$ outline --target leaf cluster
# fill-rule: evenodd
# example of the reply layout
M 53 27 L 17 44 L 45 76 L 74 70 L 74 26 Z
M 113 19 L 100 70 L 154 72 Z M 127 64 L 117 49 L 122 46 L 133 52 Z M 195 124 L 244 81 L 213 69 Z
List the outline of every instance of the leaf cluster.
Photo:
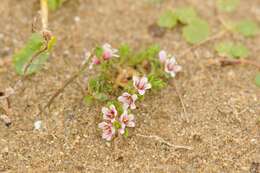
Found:
M 210 32 L 209 26 L 207 22 L 199 17 L 196 11 L 191 7 L 183 7 L 173 10 L 168 10 L 162 13 L 157 22 L 158 26 L 170 29 L 174 28 L 178 23 L 180 23 L 184 25 L 183 29 L 182 30 L 182 35 L 183 37 L 188 43 L 193 44 L 199 43 L 207 38 Z

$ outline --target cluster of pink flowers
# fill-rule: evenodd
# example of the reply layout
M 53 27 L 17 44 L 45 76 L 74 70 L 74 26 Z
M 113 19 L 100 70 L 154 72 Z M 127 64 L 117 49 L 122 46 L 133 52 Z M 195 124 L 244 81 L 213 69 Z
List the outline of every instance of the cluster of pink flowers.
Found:
M 102 46 L 102 57 L 104 61 L 109 60 L 113 57 L 119 57 L 118 52 L 118 50 L 113 48 L 112 47 L 110 44 L 106 43 Z M 92 59 L 92 61 L 90 65 L 90 69 L 93 68 L 93 65 L 97 65 L 101 64 L 101 60 L 96 56 L 95 55 Z
M 165 72 L 171 75 L 171 77 L 175 77 L 177 75 L 175 74 L 179 72 L 183 69 L 182 68 L 181 66 L 177 64 L 175 57 L 176 56 L 171 56 L 166 53 L 167 52 L 163 50 L 159 52 L 159 58 L 160 62 L 164 64 L 164 68 Z
M 119 108 L 112 104 L 108 107 L 103 107 L 102 110 L 103 118 L 103 122 L 99 123 L 98 127 L 103 130 L 102 138 L 109 141 L 112 140 L 115 135 L 119 134 L 123 135 L 127 132 L 127 128 L 135 127 L 135 115 L 131 114 L 131 110 L 137 109 L 135 103 L 138 99 L 138 95 L 143 96 L 146 92 L 146 90 L 151 89 L 152 85 L 149 82 L 146 76 L 141 77 L 137 76 L 133 76 L 132 81 L 133 79 L 133 87 L 136 91 L 136 94 L 132 94 L 125 92 L 120 96 L 117 99 L 121 104 L 122 109 Z M 166 73 L 168 73 L 171 77 L 175 77 L 178 72 L 182 70 L 182 67 L 179 65 L 177 63 L 174 56 L 169 55 L 163 50 L 159 52 L 159 59 L 163 66 Z M 113 57 L 119 57 L 117 53 L 118 51 L 117 49 L 113 49 L 109 44 L 105 44 L 102 46 L 103 52 L 102 56 L 103 60 L 108 60 Z M 92 60 L 92 64 L 100 64 L 100 60 L 95 56 Z M 118 111 L 118 110 L 122 110 L 123 111 Z
M 125 134 L 127 126 L 128 127 L 135 127 L 135 118 L 133 114 L 129 113 L 131 109 L 132 110 L 136 109 L 136 107 L 135 103 L 138 98 L 137 94 L 132 94 L 125 92 L 120 96 L 118 97 L 118 101 L 122 103 L 123 113 L 118 117 L 118 112 L 115 106 L 110 104 L 109 108 L 105 107 L 102 108 L 103 118 L 103 122 L 99 123 L 99 128 L 103 130 L 102 138 L 109 141 L 115 136 L 118 130 L 118 134 Z M 147 77 L 140 77 L 134 76 L 133 79 L 133 83 L 134 87 L 138 92 L 140 95 L 144 95 L 146 90 L 150 89 L 151 85 L 148 81 Z

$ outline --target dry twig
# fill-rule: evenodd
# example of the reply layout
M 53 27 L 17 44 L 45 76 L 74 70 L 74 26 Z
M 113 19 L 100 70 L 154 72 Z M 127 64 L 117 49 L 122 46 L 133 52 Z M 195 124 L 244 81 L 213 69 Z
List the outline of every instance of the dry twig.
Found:
M 55 99 L 56 98 L 64 91 L 66 87 L 77 79 L 85 70 L 88 66 L 89 62 L 88 64 L 89 61 L 85 61 L 84 63 L 79 70 L 66 81 L 61 87 L 56 90 L 56 91 L 48 101 L 46 105 L 41 109 L 37 115 L 38 116 L 47 108 L 49 108 Z M 88 60 L 91 57 L 87 57 Z
M 241 64 L 254 66 L 259 69 L 260 69 L 260 64 L 256 62 L 251 60 L 241 59 L 233 59 L 221 58 L 219 59 L 213 63 L 217 63 L 224 67 L 224 66 L 237 65 L 243 65 Z
M 148 135 L 150 136 L 140 134 L 136 134 L 136 136 L 139 136 L 145 138 L 153 139 L 160 142 L 165 144 L 176 149 L 181 149 L 192 150 L 193 148 L 189 146 L 177 145 L 172 144 L 161 137 L 154 135 Z
M 183 107 L 184 117 L 186 122 L 189 122 L 188 116 L 184 102 L 180 93 L 178 89 L 176 84 L 175 83 L 173 79 L 172 82 L 171 82 L 173 86 L 174 86 L 178 97 L 181 103 L 182 109 Z

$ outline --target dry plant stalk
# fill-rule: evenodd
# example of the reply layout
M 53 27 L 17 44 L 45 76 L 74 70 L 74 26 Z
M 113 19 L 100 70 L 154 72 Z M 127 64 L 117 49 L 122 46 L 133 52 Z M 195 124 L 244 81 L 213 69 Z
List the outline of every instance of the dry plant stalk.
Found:
M 41 12 L 42 26 L 42 30 L 47 30 L 48 26 L 48 4 L 47 0 L 41 0 Z

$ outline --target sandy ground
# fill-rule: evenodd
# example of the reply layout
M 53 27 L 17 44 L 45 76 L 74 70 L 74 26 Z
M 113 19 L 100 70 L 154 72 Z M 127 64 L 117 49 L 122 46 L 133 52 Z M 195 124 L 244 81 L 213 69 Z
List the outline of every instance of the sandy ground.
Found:
M 89 49 L 98 44 L 110 42 L 114 47 L 126 42 L 135 48 L 143 48 L 153 43 L 158 43 L 163 48 L 178 55 L 189 47 L 181 37 L 179 28 L 172 31 L 167 31 L 163 37 L 155 38 L 148 32 L 148 28 L 158 17 L 163 10 L 186 5 L 193 5 L 202 17 L 209 21 L 213 36 L 220 28 L 220 24 L 216 17 L 215 0 L 166 0 L 161 4 L 153 4 L 145 0 L 76 0 L 67 2 L 60 10 L 50 14 L 49 26 L 58 39 L 58 43 L 49 61 L 41 72 L 26 80 L 17 94 L 10 99 L 14 114 L 12 118 L 13 123 L 9 128 L 0 123 L 0 172 L 126 172 L 143 173 L 174 172 L 203 172 L 207 173 L 234 172 L 256 173 L 260 171 L 260 127 L 259 123 L 260 113 L 260 89 L 255 86 L 253 81 L 258 69 L 252 66 L 238 66 L 220 67 L 216 65 L 210 65 L 209 61 L 219 58 L 213 51 L 214 43 L 210 43 L 189 53 L 184 57 L 178 59 L 184 70 L 175 82 L 186 109 L 185 113 L 173 85 L 160 92 L 148 94 L 144 102 L 139 105 L 136 113 L 137 127 L 129 132 L 131 136 L 127 139 L 118 137 L 109 144 L 100 138 L 101 133 L 97 126 L 101 119 L 100 109 L 102 105 L 86 106 L 82 101 L 82 94 L 76 82 L 69 86 L 61 96 L 57 98 L 49 111 L 37 118 L 38 105 L 43 105 L 53 93 L 71 74 L 77 70 L 83 59 L 84 50 Z M 38 0 L 2 0 L 0 7 L 1 20 L 0 25 L 0 58 L 11 58 L 14 52 L 20 49 L 31 32 L 31 24 L 39 9 Z M 237 12 L 222 17 L 234 19 L 249 18 L 259 22 L 260 0 L 251 0 L 242 2 Z M 259 52 L 260 37 L 248 39 L 227 34 L 223 39 L 231 39 L 244 42 L 252 50 L 249 59 L 260 62 Z M 0 91 L 15 82 L 19 77 L 10 66 L 0 66 Z M 172 144 L 190 146 L 193 150 L 177 149 L 155 139 L 142 137 L 142 135 L 150 136 L 154 135 L 159 136 Z M 33 128 L 33 122 L 40 118 L 44 124 L 43 130 L 37 132 Z M 84 85 L 85 75 L 77 81 Z M 81 20 L 75 21 L 77 15 Z

